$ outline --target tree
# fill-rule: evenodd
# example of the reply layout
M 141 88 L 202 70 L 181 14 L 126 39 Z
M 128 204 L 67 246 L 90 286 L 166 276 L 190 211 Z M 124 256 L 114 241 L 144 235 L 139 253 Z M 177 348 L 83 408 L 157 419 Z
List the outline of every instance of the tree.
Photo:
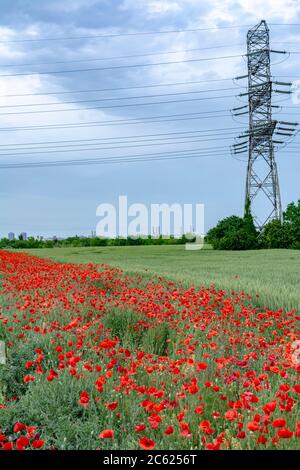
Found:
M 300 249 L 300 198 L 297 203 L 291 202 L 293 203 L 288 204 L 287 208 L 283 215 L 283 224 L 287 226 L 288 228 L 291 239 L 290 242 L 290 247 L 293 248 Z
M 291 229 L 289 225 L 285 223 L 282 224 L 279 220 L 273 220 L 264 227 L 260 237 L 260 244 L 261 248 L 290 248 L 292 243 L 292 238 Z
M 250 229 L 248 225 L 249 221 L 246 221 L 242 218 L 233 215 L 219 221 L 217 225 L 207 233 L 206 242 L 211 243 L 214 249 L 223 250 L 243 250 L 256 248 L 257 244 L 256 230 L 254 236 L 252 229 Z
M 221 220 L 216 226 L 207 233 L 206 242 L 211 243 L 214 249 L 223 250 L 244 250 L 257 248 L 258 244 L 258 234 L 255 228 L 250 208 L 250 202 L 248 199 L 246 202 L 244 219 L 234 215 Z

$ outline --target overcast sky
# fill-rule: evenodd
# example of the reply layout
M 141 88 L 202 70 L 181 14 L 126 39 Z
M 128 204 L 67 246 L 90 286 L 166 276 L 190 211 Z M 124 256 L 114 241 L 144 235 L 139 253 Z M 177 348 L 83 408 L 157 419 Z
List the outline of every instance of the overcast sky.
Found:
M 0 166 L 7 163 L 53 161 L 157 153 L 199 150 L 198 157 L 165 161 L 34 168 L 0 169 L 0 237 L 10 232 L 48 236 L 57 235 L 88 234 L 97 227 L 96 208 L 99 203 L 116 203 L 119 195 L 128 195 L 129 203 L 205 203 L 206 230 L 223 217 L 232 214 L 243 214 L 246 162 L 233 159 L 228 151 L 235 138 L 247 125 L 247 116 L 234 121 L 228 111 L 247 102 L 234 96 L 244 91 L 245 81 L 220 80 L 245 74 L 246 33 L 249 27 L 264 19 L 270 24 L 271 44 L 273 48 L 300 52 L 300 26 L 278 26 L 284 23 L 300 23 L 300 2 L 296 0 L 217 0 L 167 0 L 50 0 L 46 2 L 1 0 L 0 31 Z M 277 157 L 283 205 L 299 198 L 300 156 L 296 149 L 299 142 L 299 136 L 289 147 L 277 153 Z M 289 81 L 299 76 L 299 55 L 282 56 L 273 54 L 273 76 Z M 281 105 L 295 107 L 282 109 L 281 120 L 298 121 L 299 106 L 289 96 L 274 96 L 274 103 L 284 100 Z M 146 122 L 140 118 L 187 114 L 189 119 L 160 122 Z M 201 28 L 209 30 L 165 34 L 123 35 L 129 33 Z M 26 126 L 45 126 L 76 123 L 78 127 L 66 128 L 15 129 Z M 148 135 L 178 133 L 177 139 L 159 140 Z M 138 67 L 123 67 L 138 64 L 156 64 L 163 62 L 180 62 L 175 64 Z M 57 41 L 53 38 L 97 36 L 110 36 Z M 92 68 L 104 69 L 68 73 L 61 71 Z M 111 139 L 100 142 L 91 140 L 84 146 L 81 139 Z M 134 136 L 131 149 L 124 138 Z M 110 123 L 115 120 L 123 120 L 120 125 Z M 56 142 L 79 140 L 73 144 Z M 170 103 L 156 103 L 160 101 L 174 101 Z M 121 99 L 136 96 L 143 98 Z M 202 131 L 198 135 L 190 131 Z M 42 38 L 53 40 L 35 41 Z

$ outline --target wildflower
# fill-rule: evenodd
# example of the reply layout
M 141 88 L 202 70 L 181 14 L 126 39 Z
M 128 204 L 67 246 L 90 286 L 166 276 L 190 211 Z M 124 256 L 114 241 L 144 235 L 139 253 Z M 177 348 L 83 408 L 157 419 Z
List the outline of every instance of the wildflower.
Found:
M 88 392 L 84 391 L 80 393 L 80 395 L 79 404 L 83 406 L 84 408 L 88 407 L 88 406 L 90 399 L 90 394 L 89 396 Z
M 114 411 L 118 406 L 118 402 L 111 402 L 109 403 L 108 403 L 105 405 L 107 409 L 112 410 L 110 411 Z
M 145 423 L 144 425 L 143 423 L 138 425 L 135 427 L 135 433 L 137 433 L 141 432 L 145 429 L 146 429 Z
M 174 433 L 174 429 L 173 426 L 170 425 L 165 429 L 164 434 L 166 435 L 170 435 Z
M 26 429 L 26 425 L 20 422 L 18 422 L 14 425 L 13 432 L 16 433 L 17 433 L 23 430 L 24 429 Z
M 276 428 L 281 428 L 285 426 L 286 424 L 286 420 L 283 418 L 278 418 L 276 419 L 272 422 L 272 426 Z
M 9 441 L 10 442 L 6 442 L 4 445 L 3 443 L 2 450 L 13 450 L 14 446 L 13 442 Z
M 151 414 L 148 419 L 150 424 L 150 426 L 153 430 L 154 429 L 158 428 L 160 423 L 161 423 L 161 417 L 159 415 L 155 414 Z
M 294 391 L 298 394 L 300 394 L 300 385 L 295 385 L 292 387 Z
M 19 450 L 24 450 L 29 444 L 29 439 L 25 436 L 20 436 L 16 441 L 16 449 Z
M 106 429 L 104 430 L 99 434 L 99 438 L 102 439 L 113 439 L 114 437 L 114 431 L 110 429 Z
M 140 447 L 145 450 L 150 450 L 154 449 L 155 445 L 155 442 L 152 440 L 146 437 L 141 437 L 139 441 Z
M 233 421 L 237 418 L 238 414 L 236 410 L 227 410 L 229 411 L 225 412 L 225 416 L 224 414 L 225 419 L 229 421 Z
M 259 427 L 256 421 L 251 421 L 253 422 L 249 422 L 247 425 L 247 429 L 252 432 L 254 432 L 260 429 L 259 428 Z
M 293 436 L 293 432 L 290 430 L 286 428 L 282 428 L 278 430 L 277 435 L 280 438 L 291 438 Z
M 34 381 L 34 376 L 30 375 L 28 375 L 24 376 L 24 380 L 23 378 L 25 384 L 26 384 L 31 381 Z

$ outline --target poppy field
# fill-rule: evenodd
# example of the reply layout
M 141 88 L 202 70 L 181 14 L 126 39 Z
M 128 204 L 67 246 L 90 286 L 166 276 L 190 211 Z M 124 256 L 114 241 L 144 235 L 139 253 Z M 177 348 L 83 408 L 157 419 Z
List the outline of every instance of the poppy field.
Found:
M 300 449 L 299 395 L 300 391 L 300 315 L 296 310 L 260 308 L 247 293 L 220 289 L 213 286 L 196 287 L 165 279 L 161 276 L 141 273 L 131 274 L 109 265 L 60 263 L 22 253 L 0 251 L 0 341 L 5 341 L 7 357 L 6 364 L 0 365 L 0 450 L 127 449 L 200 449 L 207 450 Z

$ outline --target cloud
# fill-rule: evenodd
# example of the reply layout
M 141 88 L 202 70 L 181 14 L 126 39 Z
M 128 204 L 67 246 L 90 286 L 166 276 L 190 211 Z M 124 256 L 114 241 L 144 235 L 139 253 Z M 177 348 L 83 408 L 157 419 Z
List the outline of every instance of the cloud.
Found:
M 0 78 L 0 95 L 7 94 L 40 93 L 40 96 L 0 98 L 0 106 L 40 103 L 56 103 L 44 108 L 81 108 L 75 111 L 20 115 L 0 116 L 0 127 L 111 120 L 229 109 L 237 104 L 234 97 L 241 90 L 223 91 L 231 96 L 212 100 L 193 100 L 194 96 L 211 97 L 218 88 L 233 87 L 231 82 L 213 82 L 214 79 L 243 75 L 246 71 L 246 64 L 241 57 L 227 59 L 212 60 L 160 66 L 124 68 L 115 70 Z M 221 212 L 235 212 L 242 203 L 234 191 L 226 192 L 228 181 L 238 181 L 243 187 L 245 169 L 238 170 L 236 161 L 221 157 L 216 173 L 216 159 L 191 160 L 192 171 L 187 172 L 186 162 L 180 161 L 113 166 L 109 165 L 12 171 L 7 172 L 0 189 L 6 195 L 0 199 L 0 215 L 7 218 L 5 224 L 1 223 L 1 231 L 14 229 L 14 222 L 26 212 L 21 228 L 29 232 L 44 218 L 42 211 L 43 197 L 50 196 L 47 206 L 47 220 L 51 221 L 54 233 L 58 230 L 58 211 L 69 232 L 73 233 L 75 229 L 67 214 L 74 214 L 79 224 L 94 227 L 94 208 L 100 199 L 109 201 L 120 191 L 136 200 L 166 197 L 171 201 L 179 197 L 200 197 L 211 207 L 220 203 L 218 192 L 211 189 L 210 178 L 214 178 L 214 188 L 224 191 L 223 208 L 208 216 L 208 226 L 213 224 Z M 30 1 L 17 4 L 17 0 L 2 9 L 2 24 L 8 26 L 0 28 L 0 41 L 40 37 L 84 36 L 125 32 L 204 28 L 235 25 L 255 24 L 264 17 L 269 23 L 298 22 L 300 2 L 293 0 L 210 0 L 203 2 L 196 0 L 96 0 L 74 0 L 43 2 Z M 54 41 L 0 44 L 0 74 L 65 69 L 176 61 L 232 55 L 245 53 L 247 28 L 220 29 L 159 35 L 132 36 L 76 41 Z M 140 124 L 75 128 L 69 129 L 7 132 L 1 131 L 1 145 L 36 142 L 112 137 L 123 137 L 234 126 L 229 113 L 221 118 Z M 118 104 L 118 97 L 186 92 L 211 90 L 205 94 L 154 98 L 153 102 L 190 98 L 190 102 L 145 106 L 84 110 L 85 104 L 63 104 L 64 101 L 115 98 L 104 105 Z M 182 149 L 192 146 L 201 147 L 201 143 L 157 145 L 153 142 L 147 147 L 89 152 L 87 148 L 81 152 L 13 157 L 1 157 L 1 161 L 34 159 L 41 160 L 112 156 Z M 274 49 L 281 48 L 280 42 L 299 42 L 298 28 L 276 27 L 270 26 Z M 98 62 L 3 68 L 2 64 L 39 63 L 88 59 L 105 59 Z M 297 55 L 273 68 L 275 74 L 298 75 Z M 207 79 L 208 83 L 142 89 L 144 85 L 194 81 Z M 286 196 L 291 201 L 297 189 L 297 171 L 291 171 Z M 106 58 L 132 54 L 163 53 L 170 50 L 180 53 L 113 60 Z M 117 87 L 123 90 L 74 94 L 72 90 L 90 90 Z M 23 111 L 33 108 L 1 108 L 0 112 Z M 67 95 L 47 95 L 47 92 L 69 91 Z M 233 141 L 224 139 L 224 154 Z M 204 148 L 219 145 L 215 141 L 203 143 Z M 141 103 L 153 100 L 147 97 L 133 100 Z M 71 200 L 63 207 L 61 203 L 68 194 Z M 288 174 L 288 158 L 281 164 Z M 187 53 L 185 49 L 202 49 Z M 7 198 L 12 201 L 12 206 L 7 206 Z M 85 215 L 89 206 L 91 215 Z M 19 200 L 24 204 L 18 209 Z M 152 192 L 155 185 L 156 195 Z M 65 229 L 60 228 L 58 235 Z
M 180 1 L 158 0 L 145 0 L 141 1 L 131 0 L 125 0 L 122 4 L 120 8 L 122 10 L 138 10 L 142 13 L 151 18 L 157 16 L 177 13 L 182 11 L 183 7 L 185 2 Z
M 100 8 L 102 3 L 106 4 L 108 0 L 68 0 L 60 1 L 62 0 L 55 1 L 51 0 L 51 2 L 45 2 L 46 10 L 58 12 L 64 12 L 75 13 L 83 9 L 87 9 L 92 7 L 98 4 Z
M 147 7 L 150 14 L 156 15 L 178 12 L 182 10 L 182 6 L 178 3 L 177 2 L 165 1 L 150 1 Z
M 262 19 L 266 19 L 268 21 L 290 22 L 298 16 L 300 12 L 300 4 L 298 0 L 264 0 L 263 2 L 260 0 L 210 0 L 207 11 L 198 15 L 197 22 L 201 21 L 204 27 L 216 27 L 223 24 L 248 24 L 252 22 L 256 22 Z M 189 4 L 194 2 L 191 0 L 184 0 Z

